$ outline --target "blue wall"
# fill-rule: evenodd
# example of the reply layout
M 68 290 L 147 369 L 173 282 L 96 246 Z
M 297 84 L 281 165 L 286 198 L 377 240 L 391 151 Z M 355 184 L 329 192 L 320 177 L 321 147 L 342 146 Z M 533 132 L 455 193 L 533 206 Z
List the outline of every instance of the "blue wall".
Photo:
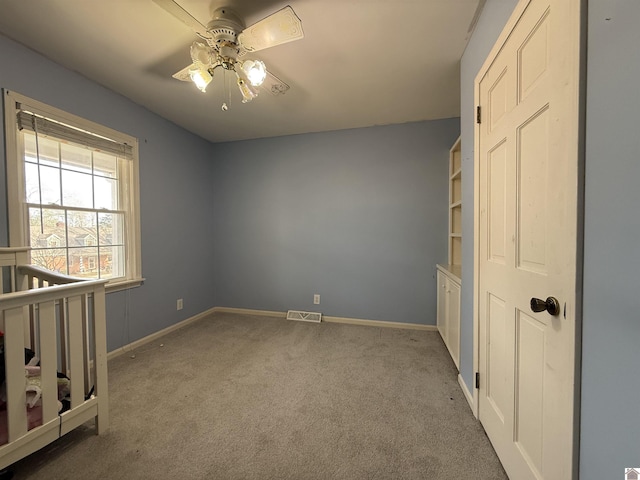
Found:
M 581 444 L 581 479 L 622 478 L 623 467 L 640 467 L 640 383 L 638 372 L 640 365 L 640 217 L 640 132 L 638 120 L 640 109 L 640 3 L 634 0 L 589 0 L 588 43 L 585 215 L 585 232 Z
M 473 307 L 474 255 L 473 239 L 474 231 L 474 142 L 475 120 L 474 85 L 475 78 L 515 7 L 517 0 L 488 0 L 479 19 L 461 60 L 461 136 L 462 172 L 462 198 L 463 210 L 462 227 L 463 243 L 462 254 L 461 319 L 460 334 L 461 338 L 460 355 L 460 373 L 469 391 L 473 392 Z
M 138 138 L 140 143 L 140 186 L 143 274 L 147 280 L 141 287 L 107 295 L 107 321 L 108 349 L 112 350 L 205 310 L 213 306 L 213 287 L 208 269 L 213 261 L 213 235 L 210 222 L 205 213 L 213 201 L 210 182 L 212 149 L 211 144 L 189 133 L 128 100 L 52 62 L 0 35 L 0 86 Z M 2 149 L 0 211 L 0 244 L 7 246 L 7 213 L 4 147 Z M 176 312 L 176 298 L 184 297 L 184 310 Z M 0 119 L 0 143 L 4 144 L 3 115 Z
M 444 120 L 248 141 L 216 145 L 213 216 L 216 234 L 216 305 L 282 311 L 290 309 L 321 311 L 324 315 L 425 324 L 435 324 L 436 300 L 435 263 L 446 263 L 447 251 L 448 152 L 459 133 L 459 119 Z M 321 304 L 315 307 L 311 301 L 316 293 L 321 295 Z

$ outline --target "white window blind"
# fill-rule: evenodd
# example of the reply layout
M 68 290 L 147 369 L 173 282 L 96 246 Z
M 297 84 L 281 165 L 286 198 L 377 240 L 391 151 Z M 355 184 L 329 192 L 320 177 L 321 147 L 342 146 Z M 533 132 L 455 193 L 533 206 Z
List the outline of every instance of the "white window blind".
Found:
M 20 110 L 17 115 L 17 124 L 19 130 L 29 130 L 41 136 L 56 138 L 56 139 L 80 145 L 93 149 L 118 156 L 130 160 L 133 158 L 133 147 L 124 143 L 119 143 L 113 140 L 94 134 L 30 113 L 26 111 Z

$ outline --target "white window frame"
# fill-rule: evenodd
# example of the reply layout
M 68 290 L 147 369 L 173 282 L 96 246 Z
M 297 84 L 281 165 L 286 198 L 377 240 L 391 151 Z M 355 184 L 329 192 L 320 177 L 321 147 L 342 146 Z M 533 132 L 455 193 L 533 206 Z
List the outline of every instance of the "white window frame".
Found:
M 122 180 L 128 190 L 128 203 L 122 207 L 126 212 L 124 237 L 125 241 L 125 276 L 112 279 L 106 285 L 107 292 L 116 291 L 137 286 L 143 282 L 141 260 L 140 209 L 139 194 L 139 169 L 138 140 L 134 137 L 109 128 L 8 90 L 3 90 L 5 131 L 9 228 L 9 242 L 12 247 L 29 246 L 27 205 L 25 197 L 24 160 L 21 153 L 17 120 L 17 115 L 20 110 L 26 110 L 30 112 L 112 140 L 132 147 L 133 157 L 130 161 L 130 168 Z

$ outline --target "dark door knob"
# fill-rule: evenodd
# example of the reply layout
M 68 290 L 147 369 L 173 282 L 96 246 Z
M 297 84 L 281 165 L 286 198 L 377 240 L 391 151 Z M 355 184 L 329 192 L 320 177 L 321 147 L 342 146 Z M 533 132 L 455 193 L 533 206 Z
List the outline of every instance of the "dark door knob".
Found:
M 555 316 L 560 313 L 560 306 L 558 300 L 554 297 L 549 297 L 545 300 L 535 298 L 531 298 L 530 305 L 532 311 L 537 312 L 541 312 L 546 310 L 549 314 Z

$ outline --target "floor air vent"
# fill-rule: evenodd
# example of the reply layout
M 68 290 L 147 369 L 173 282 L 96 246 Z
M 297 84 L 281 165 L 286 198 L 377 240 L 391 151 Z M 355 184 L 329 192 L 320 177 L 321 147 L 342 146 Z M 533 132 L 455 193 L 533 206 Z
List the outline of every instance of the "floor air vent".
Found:
M 321 313 L 311 312 L 298 311 L 294 310 L 289 310 L 287 313 L 287 320 L 291 320 L 311 322 L 317 323 L 321 322 Z

